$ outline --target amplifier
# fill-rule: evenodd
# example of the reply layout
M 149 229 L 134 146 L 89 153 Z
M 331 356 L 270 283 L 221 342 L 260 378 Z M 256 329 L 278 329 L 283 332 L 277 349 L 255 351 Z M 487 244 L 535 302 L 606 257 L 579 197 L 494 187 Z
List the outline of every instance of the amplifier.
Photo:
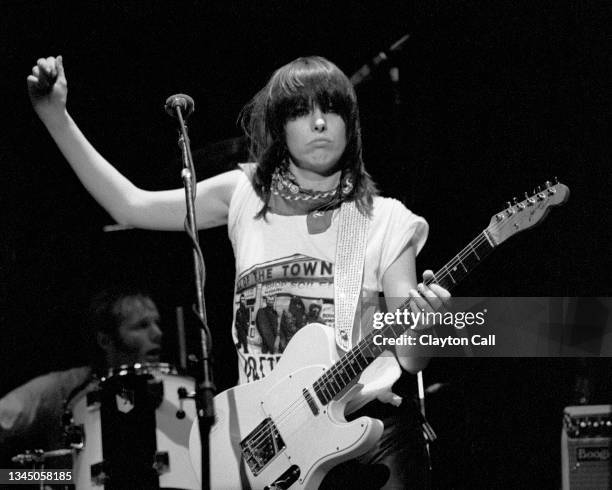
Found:
M 612 488 L 611 466 L 612 442 L 612 405 L 587 405 L 583 406 L 568 406 L 564 410 L 563 426 L 561 440 L 562 474 L 562 490 L 591 489 L 605 490 Z

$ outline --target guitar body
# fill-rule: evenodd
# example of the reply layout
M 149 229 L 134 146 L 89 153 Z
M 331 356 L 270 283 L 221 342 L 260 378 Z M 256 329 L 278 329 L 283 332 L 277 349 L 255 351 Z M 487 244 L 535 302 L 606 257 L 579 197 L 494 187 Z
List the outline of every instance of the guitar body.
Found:
M 383 431 L 382 422 L 365 416 L 347 423 L 344 417 L 345 407 L 353 392 L 358 391 L 359 385 L 350 388 L 338 398 L 323 406 L 311 386 L 338 359 L 332 328 L 312 323 L 298 331 L 287 346 L 282 359 L 269 376 L 262 380 L 234 387 L 215 397 L 216 422 L 210 435 L 211 488 L 235 489 L 244 488 L 262 489 L 273 484 L 281 477 L 285 478 L 292 474 L 294 481 L 291 488 L 316 488 L 331 467 L 364 453 L 378 441 Z M 200 443 L 197 424 L 193 425 L 190 441 L 190 452 L 196 474 L 200 475 Z M 261 435 L 252 439 L 255 448 L 252 454 L 262 467 L 254 470 L 245 459 L 240 443 L 249 436 L 253 437 L 254 432 Z M 279 437 L 269 440 L 271 449 L 261 448 L 266 435 L 272 434 L 276 429 Z M 256 430 L 267 418 L 274 424 L 274 429 Z M 308 389 L 311 396 L 310 403 L 302 391 Z M 295 477 L 295 468 L 299 469 L 299 476 Z

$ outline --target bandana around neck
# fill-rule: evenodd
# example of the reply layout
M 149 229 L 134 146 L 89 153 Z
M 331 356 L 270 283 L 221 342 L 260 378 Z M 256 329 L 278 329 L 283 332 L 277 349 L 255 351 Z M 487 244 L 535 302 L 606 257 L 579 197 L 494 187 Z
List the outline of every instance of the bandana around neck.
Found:
M 285 162 L 284 164 L 276 168 L 272 176 L 269 205 L 271 212 L 281 215 L 307 215 L 307 227 L 310 234 L 317 234 L 325 232 L 331 225 L 333 211 L 339 207 L 344 197 L 351 192 L 353 185 L 350 177 L 345 176 L 340 187 L 340 197 L 338 187 L 325 191 L 318 191 L 301 188 L 293 175 Z

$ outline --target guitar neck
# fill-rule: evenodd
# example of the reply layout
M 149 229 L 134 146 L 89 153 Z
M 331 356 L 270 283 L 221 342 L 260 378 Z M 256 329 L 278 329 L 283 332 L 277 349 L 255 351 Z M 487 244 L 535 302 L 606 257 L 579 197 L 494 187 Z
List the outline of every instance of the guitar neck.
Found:
M 410 325 L 386 323 L 380 330 L 372 331 L 319 378 L 313 385 L 315 392 L 321 403 L 326 404 L 361 374 L 366 367 L 388 347 L 382 345 L 377 345 L 373 340 L 375 335 L 390 338 L 398 338 L 408 329 Z M 436 283 L 448 290 L 452 289 L 474 269 L 496 246 L 485 229 L 446 264 L 434 274 L 434 278 L 426 284 Z M 397 309 L 402 310 L 409 308 L 410 297 Z
M 495 244 L 489 236 L 486 231 L 483 231 L 464 248 L 439 270 L 435 273 L 433 279 L 426 281 L 426 284 L 436 283 L 450 291 L 474 269 L 495 248 Z

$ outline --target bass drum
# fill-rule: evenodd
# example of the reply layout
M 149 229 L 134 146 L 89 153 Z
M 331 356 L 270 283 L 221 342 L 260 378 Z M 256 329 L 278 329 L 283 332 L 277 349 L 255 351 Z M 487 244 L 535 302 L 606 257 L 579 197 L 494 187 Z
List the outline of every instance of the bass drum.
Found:
M 74 483 L 77 489 L 128 488 L 163 488 L 199 490 L 200 486 L 190 462 L 189 445 L 190 430 L 196 419 L 195 401 L 189 399 L 180 404 L 179 391 L 193 392 L 195 385 L 193 378 L 181 376 L 168 364 L 158 363 L 154 364 L 137 364 L 112 370 L 100 381 L 98 389 L 77 395 L 68 406 L 72 419 L 68 434 L 73 453 Z

